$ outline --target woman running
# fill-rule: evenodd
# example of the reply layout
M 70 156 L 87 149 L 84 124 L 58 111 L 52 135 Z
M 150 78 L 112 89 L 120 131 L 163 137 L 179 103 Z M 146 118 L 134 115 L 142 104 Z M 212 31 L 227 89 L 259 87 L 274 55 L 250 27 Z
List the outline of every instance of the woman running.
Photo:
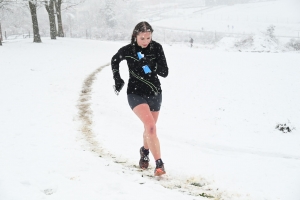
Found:
M 130 74 L 128 83 L 127 92 L 128 103 L 133 111 L 142 122 L 144 126 L 143 141 L 143 145 L 140 149 L 140 157 L 139 166 L 143 169 L 147 169 L 150 161 L 148 155 L 150 150 L 156 162 L 156 167 L 154 171 L 154 176 L 159 176 L 166 173 L 164 168 L 164 164 L 161 158 L 160 144 L 157 136 L 156 123 L 158 119 L 160 109 L 162 101 L 162 94 L 161 85 L 158 76 L 167 77 L 168 75 L 168 67 L 162 46 L 158 43 L 152 40 L 152 36 L 153 30 L 149 23 L 145 22 L 140 22 L 134 28 L 131 39 L 131 43 L 119 49 L 117 53 L 112 58 L 111 63 L 113 75 L 115 83 L 114 87 L 117 95 L 120 92 L 124 84 L 124 82 L 120 76 L 119 69 L 119 64 L 122 60 L 126 60 Z

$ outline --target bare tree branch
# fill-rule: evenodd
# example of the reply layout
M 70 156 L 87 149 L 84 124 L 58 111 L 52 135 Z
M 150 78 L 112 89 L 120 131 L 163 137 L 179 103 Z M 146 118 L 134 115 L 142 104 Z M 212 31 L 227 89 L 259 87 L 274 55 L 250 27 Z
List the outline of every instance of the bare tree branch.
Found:
M 80 4 L 84 3 L 86 0 L 62 0 L 62 5 L 63 5 L 65 6 L 61 9 L 64 10 L 68 10 L 73 8 L 79 5 Z

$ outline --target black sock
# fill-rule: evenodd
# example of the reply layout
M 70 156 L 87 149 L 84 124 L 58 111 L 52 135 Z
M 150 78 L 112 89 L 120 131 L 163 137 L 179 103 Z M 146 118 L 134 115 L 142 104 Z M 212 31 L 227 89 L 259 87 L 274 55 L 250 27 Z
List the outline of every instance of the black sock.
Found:
M 162 160 L 161 159 L 157 159 L 156 162 L 156 166 L 159 167 L 163 165 L 164 164 Z
M 148 155 L 149 153 L 149 149 L 145 149 L 143 145 L 142 150 L 145 155 Z

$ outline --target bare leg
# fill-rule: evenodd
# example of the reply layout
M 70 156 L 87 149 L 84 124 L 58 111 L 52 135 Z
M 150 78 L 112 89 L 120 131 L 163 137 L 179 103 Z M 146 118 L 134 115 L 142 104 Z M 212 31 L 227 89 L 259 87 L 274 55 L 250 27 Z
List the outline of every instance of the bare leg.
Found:
M 134 112 L 144 124 L 144 136 L 143 134 L 144 142 L 144 146 L 147 150 L 149 148 L 155 160 L 160 159 L 161 157 L 159 140 L 156 133 L 156 123 L 159 113 L 160 112 L 151 112 L 148 105 L 146 104 L 140 104 L 133 109 Z
M 149 149 L 149 147 L 147 143 L 147 136 L 145 131 L 144 130 L 143 139 L 144 147 L 145 149 Z M 155 125 L 158 119 L 159 113 L 159 111 L 154 111 L 156 112 L 151 112 L 152 115 L 154 119 L 155 123 Z

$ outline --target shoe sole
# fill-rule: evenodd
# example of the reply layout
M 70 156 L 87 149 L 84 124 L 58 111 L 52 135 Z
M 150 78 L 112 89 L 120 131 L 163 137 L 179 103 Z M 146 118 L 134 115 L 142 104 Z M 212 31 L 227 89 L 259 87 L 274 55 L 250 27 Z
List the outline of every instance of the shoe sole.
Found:
M 146 163 L 141 164 L 141 162 L 139 165 L 141 169 L 145 170 L 148 169 L 149 163 L 145 164 Z
M 155 176 L 160 176 L 164 174 L 166 174 L 166 172 L 159 168 L 160 169 L 156 169 L 154 175 Z
M 139 165 L 142 170 L 144 170 L 148 169 L 149 163 L 150 162 L 143 162 L 142 160 L 142 163 L 140 159 Z M 142 157 L 143 156 L 141 152 L 141 149 L 140 151 L 140 156 Z

